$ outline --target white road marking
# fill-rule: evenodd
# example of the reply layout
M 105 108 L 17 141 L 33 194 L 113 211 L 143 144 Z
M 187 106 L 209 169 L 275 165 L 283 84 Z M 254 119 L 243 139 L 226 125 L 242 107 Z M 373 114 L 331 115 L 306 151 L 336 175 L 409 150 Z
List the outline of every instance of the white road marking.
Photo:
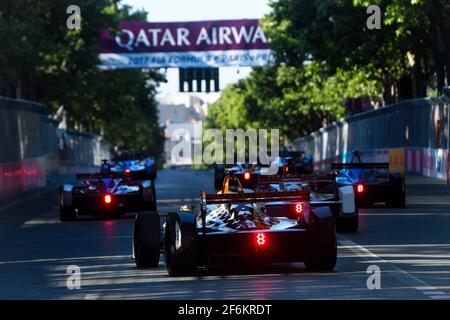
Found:
M 375 254 L 366 248 L 354 242 L 342 235 L 338 235 L 338 242 L 342 248 L 348 249 L 354 253 L 359 257 L 367 258 L 371 258 L 371 260 L 380 263 L 389 264 L 390 267 L 396 271 L 396 272 L 392 274 L 393 276 L 405 284 L 409 286 L 414 288 L 422 293 L 432 299 L 444 299 L 444 297 L 449 297 L 444 292 L 440 293 L 442 291 L 434 291 L 438 289 L 431 286 L 424 281 L 412 275 L 405 271 L 388 261 L 379 257 Z
M 35 218 L 37 219 L 33 219 L 25 221 L 26 222 L 21 225 L 21 228 L 26 227 L 35 226 L 33 225 L 38 225 L 55 224 L 60 223 L 60 220 L 57 218 Z
M 31 263 L 55 262 L 69 262 L 81 260 L 107 260 L 118 259 L 129 258 L 129 255 L 116 255 L 114 256 L 92 256 L 82 257 L 62 258 L 58 258 L 40 259 L 22 260 L 4 261 L 0 261 L 0 265 L 14 264 Z
M 99 295 L 97 294 L 87 294 L 84 298 L 84 300 L 97 300 L 99 299 Z
M 438 299 L 450 299 L 450 296 L 446 295 L 431 295 L 430 298 L 433 299 L 437 300 Z

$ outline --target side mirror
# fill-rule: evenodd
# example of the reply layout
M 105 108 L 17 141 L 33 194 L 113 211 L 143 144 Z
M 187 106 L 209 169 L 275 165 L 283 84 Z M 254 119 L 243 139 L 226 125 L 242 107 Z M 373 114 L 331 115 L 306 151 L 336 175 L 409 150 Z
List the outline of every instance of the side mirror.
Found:
M 184 205 L 180 206 L 180 212 L 194 212 L 195 208 L 194 205 L 190 204 L 192 205 Z

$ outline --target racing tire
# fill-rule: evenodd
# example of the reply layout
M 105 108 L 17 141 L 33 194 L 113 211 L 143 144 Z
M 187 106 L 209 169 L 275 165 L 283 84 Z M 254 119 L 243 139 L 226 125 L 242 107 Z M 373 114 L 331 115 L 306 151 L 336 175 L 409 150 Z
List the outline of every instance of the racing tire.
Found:
M 344 218 L 339 218 L 336 226 L 337 232 L 350 233 L 354 233 L 358 232 L 359 220 L 358 210 L 357 212 L 356 210 L 356 214 L 354 217 Z
M 395 193 L 393 193 L 390 197 L 390 198 L 386 203 L 387 206 L 393 208 L 405 208 L 406 204 L 406 198 L 404 190 L 403 192 Z
M 74 208 L 66 206 L 61 205 L 60 208 L 60 220 L 64 222 L 71 221 L 75 221 L 76 219 L 76 212 Z
M 156 193 L 154 181 L 152 181 L 153 186 L 152 191 L 153 200 L 151 206 L 151 211 L 152 211 L 156 212 L 157 210 L 157 206 Z
M 214 186 L 216 190 L 221 190 L 223 185 L 223 181 L 225 177 L 225 169 L 223 165 L 218 165 L 216 164 L 214 168 Z
M 137 268 L 155 268 L 159 266 L 160 252 L 160 235 L 161 235 L 159 214 L 156 212 L 148 212 L 144 213 L 138 213 L 135 219 L 133 237 L 133 247 L 135 262 Z
M 195 244 L 196 239 L 192 238 L 196 233 L 195 225 L 191 224 L 185 224 L 181 225 L 180 219 L 177 213 L 169 213 L 166 220 L 165 237 L 164 241 L 166 270 L 171 277 L 184 276 L 188 276 L 194 274 L 197 266 Z
M 334 218 L 328 220 L 322 224 L 319 222 L 316 230 L 311 230 L 309 235 L 304 254 L 304 262 L 305 266 L 308 271 L 317 271 L 321 272 L 332 271 L 336 265 L 337 257 L 336 227 Z M 320 240 L 322 234 L 322 237 L 327 239 L 326 243 Z
M 64 205 L 64 203 L 62 189 L 60 189 L 59 198 L 59 204 L 60 220 L 64 222 L 68 221 L 72 221 L 76 220 L 77 216 L 76 211 L 72 206 L 68 206 Z
M 337 242 L 330 244 L 317 244 L 316 246 L 312 246 L 307 249 L 308 252 L 305 258 L 304 262 L 305 266 L 308 271 L 332 271 L 336 265 L 337 257 Z

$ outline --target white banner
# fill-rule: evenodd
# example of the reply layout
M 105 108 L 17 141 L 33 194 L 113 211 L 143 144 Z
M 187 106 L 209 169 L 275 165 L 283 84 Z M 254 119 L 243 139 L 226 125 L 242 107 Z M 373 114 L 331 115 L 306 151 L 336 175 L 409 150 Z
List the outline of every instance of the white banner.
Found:
M 172 52 L 150 53 L 100 53 L 101 64 L 99 68 L 104 69 L 137 68 L 150 68 L 173 67 L 185 68 L 190 67 L 212 67 L 235 66 L 264 66 L 272 64 L 274 59 L 273 55 L 269 49 L 256 49 L 252 50 L 235 50 L 213 51 L 187 52 Z

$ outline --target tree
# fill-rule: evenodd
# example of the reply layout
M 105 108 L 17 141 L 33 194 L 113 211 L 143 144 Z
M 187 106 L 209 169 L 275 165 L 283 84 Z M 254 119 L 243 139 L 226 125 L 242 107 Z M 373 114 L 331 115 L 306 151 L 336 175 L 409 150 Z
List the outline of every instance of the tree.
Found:
M 154 70 L 123 70 L 110 72 L 100 71 L 98 67 L 99 62 L 97 48 L 101 28 L 107 28 L 112 32 L 117 31 L 118 23 L 123 20 L 145 20 L 147 14 L 143 11 L 132 12 L 129 6 L 119 7 L 119 0 L 78 0 L 77 4 L 81 10 L 81 29 L 69 30 L 66 25 L 67 15 L 66 8 L 73 3 L 68 0 L 55 1 L 49 0 L 5 0 L 0 3 L 0 35 L 2 39 L 0 51 L 0 95 L 42 102 L 48 106 L 48 112 L 52 115 L 62 104 L 68 115 L 69 125 L 79 130 L 105 134 L 106 139 L 120 148 L 134 148 L 143 151 L 151 151 L 157 155 L 162 151 L 162 133 L 157 124 L 157 113 L 155 97 L 157 84 L 164 80 L 164 76 Z

